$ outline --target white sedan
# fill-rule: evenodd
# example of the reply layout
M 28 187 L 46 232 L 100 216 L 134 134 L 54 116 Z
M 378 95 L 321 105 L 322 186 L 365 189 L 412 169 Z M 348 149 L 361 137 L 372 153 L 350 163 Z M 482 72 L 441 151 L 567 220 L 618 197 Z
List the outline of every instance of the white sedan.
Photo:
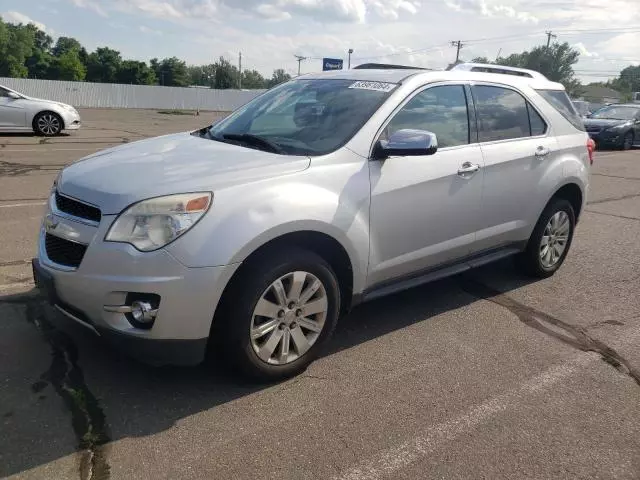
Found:
M 63 103 L 30 97 L 0 85 L 0 132 L 22 132 L 31 131 L 44 136 L 56 136 L 64 130 L 72 130 L 79 129 L 81 125 L 80 115 L 74 107 Z

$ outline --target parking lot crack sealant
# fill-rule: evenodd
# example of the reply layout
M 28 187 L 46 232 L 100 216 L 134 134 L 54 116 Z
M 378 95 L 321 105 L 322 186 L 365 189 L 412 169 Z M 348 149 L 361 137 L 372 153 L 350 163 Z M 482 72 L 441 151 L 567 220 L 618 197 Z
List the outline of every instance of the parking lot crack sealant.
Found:
M 107 459 L 106 445 L 110 440 L 106 418 L 96 398 L 85 383 L 82 370 L 78 364 L 78 353 L 77 348 L 70 337 L 50 324 L 44 316 L 44 303 L 38 298 L 24 299 L 27 319 L 39 329 L 52 350 L 52 361 L 48 371 L 42 375 L 41 380 L 49 382 L 64 402 L 71 414 L 73 429 L 78 443 L 77 447 L 81 454 L 79 476 L 81 480 L 106 480 L 110 478 L 110 469 Z
M 461 276 L 460 287 L 467 293 L 477 298 L 486 300 L 507 309 L 518 317 L 520 321 L 529 326 L 578 350 L 585 352 L 594 352 L 600 355 L 603 361 L 614 367 L 620 372 L 632 378 L 639 387 L 640 385 L 640 370 L 636 369 L 620 354 L 603 342 L 590 336 L 585 329 L 568 323 L 541 311 L 518 302 L 505 294 L 468 276 Z

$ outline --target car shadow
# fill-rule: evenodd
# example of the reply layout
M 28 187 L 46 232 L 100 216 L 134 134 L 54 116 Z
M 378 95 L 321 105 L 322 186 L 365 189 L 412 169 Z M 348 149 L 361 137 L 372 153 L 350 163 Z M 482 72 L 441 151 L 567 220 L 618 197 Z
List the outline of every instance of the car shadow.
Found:
M 215 367 L 208 363 L 197 367 L 150 367 L 129 358 L 108 347 L 92 334 L 78 327 L 47 305 L 34 291 L 27 295 L 0 297 L 0 304 L 11 303 L 41 335 L 51 351 L 51 364 L 45 372 L 24 372 L 23 378 L 40 379 L 31 386 L 23 386 L 23 391 L 36 395 L 50 385 L 61 398 L 70 413 L 68 428 L 74 432 L 77 442 L 75 446 L 63 446 L 58 442 L 25 442 L 34 426 L 5 421 L 2 457 L 7 460 L 0 462 L 0 475 L 13 475 L 51 462 L 80 450 L 91 450 L 98 459 L 107 455 L 99 455 L 100 448 L 108 448 L 109 443 L 123 438 L 148 436 L 169 429 L 182 419 L 254 393 L 275 385 L 248 383 L 239 379 L 220 360 Z M 480 299 L 463 285 L 469 280 L 481 282 L 489 277 L 491 288 L 504 293 L 531 283 L 531 279 L 520 275 L 508 259 L 458 276 L 436 282 L 364 304 L 342 319 L 324 355 L 330 356 L 420 322 L 428 322 L 442 313 L 464 307 Z M 29 364 L 29 355 L 36 355 L 30 349 L 20 349 L 19 358 L 11 358 L 12 362 Z M 108 459 L 104 465 L 94 464 L 93 469 L 107 468 Z M 297 385 L 295 380 L 289 380 L 292 386 Z M 29 455 L 19 454 L 27 449 Z
M 66 132 L 62 132 L 57 135 L 53 137 L 49 137 L 42 135 L 37 134 L 34 132 L 0 132 L 0 138 L 5 138 L 9 137 L 22 138 L 36 137 L 44 139 L 49 138 L 66 137 L 70 137 L 71 133 Z

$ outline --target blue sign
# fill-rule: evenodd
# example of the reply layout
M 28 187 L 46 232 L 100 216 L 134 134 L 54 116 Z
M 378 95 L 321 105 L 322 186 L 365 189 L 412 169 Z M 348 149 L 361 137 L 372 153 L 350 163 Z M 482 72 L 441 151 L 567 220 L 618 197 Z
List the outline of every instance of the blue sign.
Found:
M 343 59 L 323 58 L 323 71 L 334 70 L 339 70 L 343 69 Z

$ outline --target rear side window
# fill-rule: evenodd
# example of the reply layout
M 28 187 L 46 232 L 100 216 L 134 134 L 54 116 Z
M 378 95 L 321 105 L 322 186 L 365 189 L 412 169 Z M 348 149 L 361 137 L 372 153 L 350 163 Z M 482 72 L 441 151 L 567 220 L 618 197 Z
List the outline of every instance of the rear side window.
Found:
M 561 90 L 545 90 L 541 89 L 536 91 L 549 103 L 568 121 L 577 129 L 581 131 L 585 131 L 585 128 L 580 116 L 565 91 Z
M 542 118 L 523 96 L 514 90 L 495 86 L 477 86 L 473 88 L 479 128 L 479 141 L 484 142 L 523 138 L 540 135 L 546 132 L 547 126 Z

